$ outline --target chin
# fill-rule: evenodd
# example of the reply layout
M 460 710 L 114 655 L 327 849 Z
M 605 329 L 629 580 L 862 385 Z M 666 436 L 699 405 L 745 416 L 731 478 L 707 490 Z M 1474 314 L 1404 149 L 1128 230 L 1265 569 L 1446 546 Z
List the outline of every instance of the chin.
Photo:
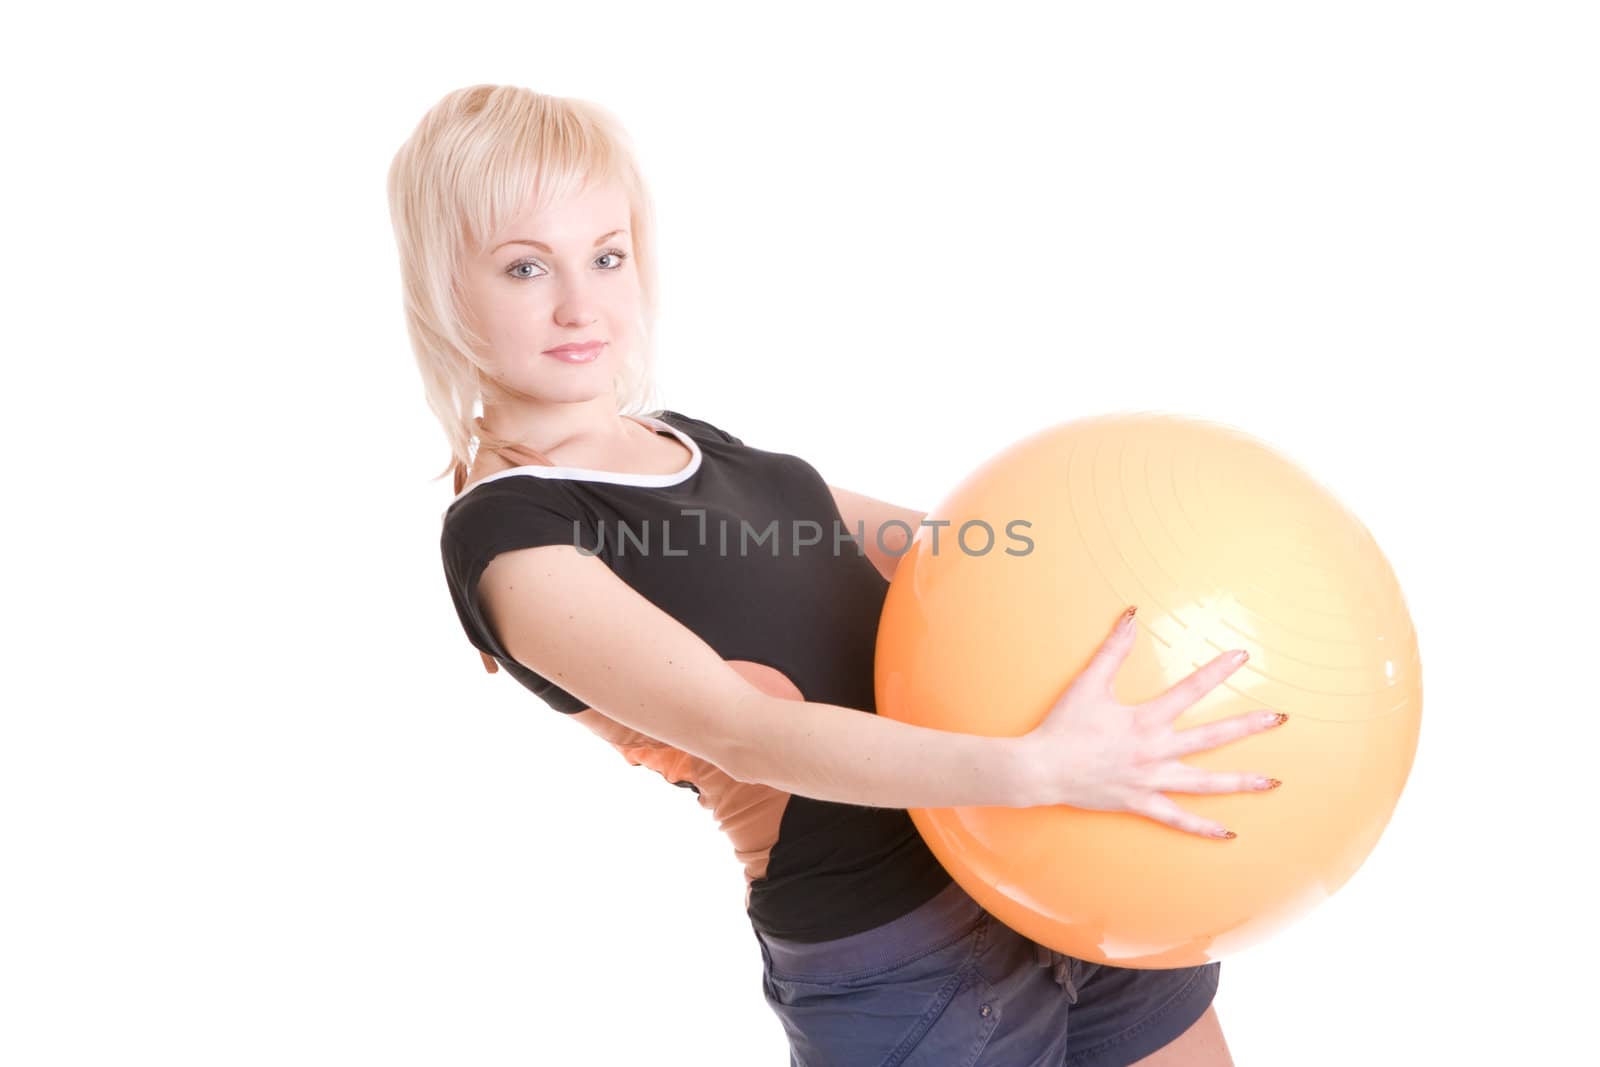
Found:
M 586 401 L 614 393 L 616 383 L 623 370 L 621 362 L 608 350 L 595 363 L 579 365 L 561 363 L 542 354 L 536 355 L 531 363 L 518 366 L 515 376 L 498 379 L 506 386 L 530 397 L 536 397 L 550 402 L 569 403 Z
M 584 369 L 586 373 L 551 376 L 544 376 L 541 381 L 529 383 L 528 394 L 556 402 L 570 403 L 587 401 L 613 393 L 615 372 L 609 368 L 589 367 Z

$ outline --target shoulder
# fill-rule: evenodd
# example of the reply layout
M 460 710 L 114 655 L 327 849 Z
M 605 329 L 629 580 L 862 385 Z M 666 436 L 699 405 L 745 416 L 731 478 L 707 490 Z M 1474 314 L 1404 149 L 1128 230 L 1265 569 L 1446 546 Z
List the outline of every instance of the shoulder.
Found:
M 542 477 L 509 469 L 489 475 L 464 489 L 451 500 L 443 514 L 446 523 L 506 510 L 551 510 L 562 512 L 571 511 L 577 502 L 566 479 Z
M 668 409 L 661 409 L 658 418 L 700 440 L 710 440 L 737 445 L 744 445 L 743 441 L 710 422 Z
M 576 523 L 586 523 L 587 514 L 564 481 L 509 473 L 502 477 L 489 477 L 466 489 L 444 510 L 441 523 L 441 547 L 448 561 L 455 560 L 462 570 L 479 569 L 495 555 L 511 549 L 545 544 L 574 543 Z

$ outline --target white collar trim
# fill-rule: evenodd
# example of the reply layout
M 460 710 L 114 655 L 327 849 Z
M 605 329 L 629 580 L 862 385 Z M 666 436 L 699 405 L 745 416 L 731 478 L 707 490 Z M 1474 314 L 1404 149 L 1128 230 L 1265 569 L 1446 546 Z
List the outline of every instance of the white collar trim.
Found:
M 481 485 L 504 478 L 516 476 L 529 476 L 552 479 L 566 479 L 645 487 L 666 487 L 684 482 L 696 473 L 702 462 L 702 452 L 695 440 L 675 427 L 654 416 L 635 416 L 640 421 L 645 422 L 659 431 L 664 430 L 672 434 L 690 450 L 691 458 L 683 469 L 675 473 L 657 474 L 644 474 L 608 471 L 586 468 L 529 464 L 512 467 L 487 476 L 462 491 L 451 500 L 452 504 Z

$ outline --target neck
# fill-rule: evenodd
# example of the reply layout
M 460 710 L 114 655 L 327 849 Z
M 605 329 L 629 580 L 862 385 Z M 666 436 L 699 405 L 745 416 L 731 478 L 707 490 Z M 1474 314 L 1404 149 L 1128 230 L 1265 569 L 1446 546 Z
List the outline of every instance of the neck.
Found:
M 638 431 L 631 420 L 619 414 L 613 396 L 605 395 L 591 400 L 575 402 L 485 401 L 481 427 L 490 434 L 516 443 L 517 450 L 530 452 L 541 457 L 579 444 L 583 450 L 607 450 L 619 446 Z

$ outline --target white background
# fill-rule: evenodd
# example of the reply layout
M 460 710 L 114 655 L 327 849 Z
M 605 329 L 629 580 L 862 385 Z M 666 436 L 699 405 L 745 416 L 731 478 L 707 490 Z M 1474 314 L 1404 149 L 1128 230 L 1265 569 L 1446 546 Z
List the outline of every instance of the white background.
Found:
M 445 440 L 428 412 L 404 333 L 383 178 L 392 154 L 437 98 L 468 83 L 507 82 L 603 103 L 632 131 L 661 214 L 663 401 L 769 449 L 804 455 L 833 483 L 920 508 L 1023 433 L 1083 415 L 1140 408 L 1188 412 L 1240 425 L 1300 461 L 1363 518 L 1395 566 L 1421 637 L 1427 702 L 1414 774 L 1383 840 L 1351 883 L 1307 919 L 1225 963 L 1217 1007 L 1237 1064 L 1532 1063 L 1592 1055 L 1594 646 L 1597 299 L 1597 37 L 1588 4 L 1512 3 L 969 5 L 436 5 L 388 14 L 339 6 L 107 6 L 11 14 L 4 49 L 7 360 L 7 681 L 0 768 L 0 1059 L 9 1064 L 783 1064 L 787 1050 L 766 1004 L 733 852 L 688 791 L 671 787 L 481 666 L 454 617 L 437 560 Z

